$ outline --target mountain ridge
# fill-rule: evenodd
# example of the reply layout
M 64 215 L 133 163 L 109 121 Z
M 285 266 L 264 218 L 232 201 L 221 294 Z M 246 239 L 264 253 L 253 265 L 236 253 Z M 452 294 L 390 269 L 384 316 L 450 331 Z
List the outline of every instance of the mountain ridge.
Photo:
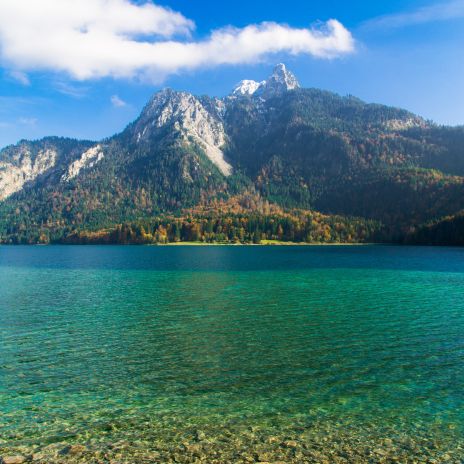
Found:
M 296 78 L 283 64 L 278 64 L 266 82 L 244 81 L 224 98 L 198 97 L 186 92 L 164 89 L 154 94 L 136 120 L 119 133 L 104 140 L 93 142 L 51 137 L 32 142 L 22 141 L 0 151 L 0 242 L 32 242 L 43 235 L 59 240 L 83 230 L 97 230 L 112 228 L 124 223 L 150 220 L 161 215 L 188 215 L 200 205 L 216 204 L 249 195 L 255 203 L 266 202 L 275 210 L 298 217 L 304 212 L 379 221 L 376 240 L 399 240 L 424 223 L 457 213 L 463 209 L 460 198 L 464 190 L 464 128 L 436 125 L 406 110 L 375 104 L 368 104 L 352 96 L 343 97 L 328 91 L 301 88 Z M 261 214 L 249 206 L 246 215 Z M 225 214 L 218 207 L 214 214 Z

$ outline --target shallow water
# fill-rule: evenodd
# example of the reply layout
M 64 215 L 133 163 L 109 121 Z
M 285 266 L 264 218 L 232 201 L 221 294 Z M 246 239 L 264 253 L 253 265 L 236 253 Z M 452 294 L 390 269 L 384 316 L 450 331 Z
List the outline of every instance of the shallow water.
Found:
M 14 454 L 33 455 L 37 462 L 255 462 L 464 462 L 464 253 L 463 249 L 379 246 L 309 247 L 56 247 L 0 247 L 0 455 Z M 67 450 L 66 445 L 85 445 L 83 449 Z

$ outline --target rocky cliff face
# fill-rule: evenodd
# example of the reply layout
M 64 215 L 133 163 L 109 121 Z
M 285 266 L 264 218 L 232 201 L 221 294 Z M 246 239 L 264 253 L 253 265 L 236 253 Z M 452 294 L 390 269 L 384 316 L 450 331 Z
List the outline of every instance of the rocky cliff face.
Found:
M 170 138 L 176 135 L 185 143 L 193 142 L 203 149 L 210 161 L 226 176 L 231 175 L 233 169 L 226 159 L 222 150 L 226 142 L 226 137 L 223 124 L 218 115 L 218 111 L 214 112 L 210 111 L 194 96 L 185 92 L 178 92 L 167 89 L 156 94 L 145 108 L 132 129 L 134 140 L 138 143 L 146 142 L 160 134 L 160 129 L 171 128 Z
M 76 177 L 80 174 L 83 169 L 89 169 L 96 165 L 100 161 L 104 158 L 104 154 L 102 146 L 99 144 L 86 151 L 76 160 L 70 164 L 66 170 L 65 174 L 62 175 L 61 179 L 66 182 Z
M 8 161 L 0 161 L 0 201 L 21 190 L 26 183 L 32 182 L 40 176 L 55 166 L 57 158 L 57 150 L 49 149 L 40 150 L 34 155 L 26 145 L 21 145 L 14 153 Z

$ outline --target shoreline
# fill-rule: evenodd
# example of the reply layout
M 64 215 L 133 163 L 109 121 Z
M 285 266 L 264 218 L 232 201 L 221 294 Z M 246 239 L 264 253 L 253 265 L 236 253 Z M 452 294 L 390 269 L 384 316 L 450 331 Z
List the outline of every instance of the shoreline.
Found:
M 310 243 L 302 242 L 269 241 L 262 241 L 262 243 L 216 243 L 194 242 L 173 242 L 162 244 L 149 244 L 149 246 L 357 246 L 378 245 L 375 243 L 332 243 L 314 242 Z
M 385 246 L 394 245 L 403 246 L 403 244 L 389 243 L 362 242 L 358 243 L 336 243 L 314 242 L 309 243 L 303 242 L 268 241 L 261 243 L 225 243 L 215 242 L 211 243 L 205 242 L 192 242 L 182 241 L 180 242 L 158 243 L 42 243 L 20 244 L 14 244 L 0 243 L 0 247 L 10 247 L 37 246 L 41 247 L 54 246 L 128 246 L 167 247 L 173 247 L 192 246 L 196 247 L 209 246 L 215 247 L 219 246 L 242 247 L 246 247 L 250 246 L 255 247 L 294 246 L 317 246 L 332 247 L 355 246 Z
M 5 446 L 0 443 L 0 462 L 22 464 L 33 462 L 37 464 L 86 464 L 108 462 L 121 464 L 130 462 L 199 463 L 221 464 L 231 462 L 239 464 L 247 464 L 256 462 L 298 464 L 303 462 L 312 464 L 333 463 L 385 464 L 395 462 L 444 462 L 441 457 L 446 456 L 446 462 L 456 464 L 461 462 L 462 441 L 458 432 L 451 429 L 446 436 L 428 428 L 416 429 L 409 427 L 398 432 L 393 424 L 379 425 L 364 423 L 352 428 L 346 423 L 336 425 L 332 419 L 320 418 L 310 424 L 297 420 L 272 426 L 257 422 L 211 424 L 201 423 L 180 427 L 174 421 L 168 430 L 159 428 L 152 422 L 149 427 L 122 430 L 114 432 L 111 436 L 94 436 L 90 439 L 82 437 L 41 442 L 25 445 Z

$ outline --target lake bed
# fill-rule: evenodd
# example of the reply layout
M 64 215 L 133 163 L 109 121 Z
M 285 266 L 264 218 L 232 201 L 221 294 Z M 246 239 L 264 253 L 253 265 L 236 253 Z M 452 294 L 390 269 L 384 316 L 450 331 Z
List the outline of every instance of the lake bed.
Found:
M 303 247 L 141 247 L 105 246 L 1 247 L 0 257 L 0 456 L 20 455 L 36 462 L 220 462 L 310 462 L 314 463 L 413 462 L 462 463 L 464 455 L 464 250 L 456 248 L 373 246 Z

